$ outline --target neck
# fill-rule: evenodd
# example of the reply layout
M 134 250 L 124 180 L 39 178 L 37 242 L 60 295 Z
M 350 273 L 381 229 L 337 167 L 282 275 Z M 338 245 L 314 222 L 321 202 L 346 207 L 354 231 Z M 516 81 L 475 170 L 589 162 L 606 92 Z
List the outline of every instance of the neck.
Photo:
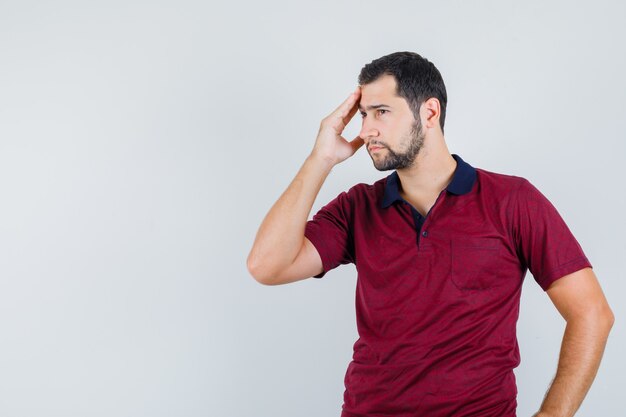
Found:
M 401 194 L 410 198 L 417 198 L 425 196 L 438 195 L 451 182 L 457 163 L 450 153 L 445 143 L 443 136 L 427 138 L 424 142 L 424 145 L 418 154 L 412 166 L 407 168 L 397 170 L 401 186 Z

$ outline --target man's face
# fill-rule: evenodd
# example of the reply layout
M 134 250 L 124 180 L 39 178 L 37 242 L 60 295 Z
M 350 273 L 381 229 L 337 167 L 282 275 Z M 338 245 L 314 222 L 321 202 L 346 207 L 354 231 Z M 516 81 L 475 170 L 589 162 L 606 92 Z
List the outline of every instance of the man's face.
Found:
M 412 165 L 424 142 L 424 133 L 419 119 L 415 119 L 405 99 L 396 95 L 396 81 L 392 75 L 383 75 L 373 82 L 361 87 L 361 97 L 359 105 L 359 110 L 363 118 L 361 131 L 359 136 L 363 139 L 375 167 L 379 171 L 408 168 Z

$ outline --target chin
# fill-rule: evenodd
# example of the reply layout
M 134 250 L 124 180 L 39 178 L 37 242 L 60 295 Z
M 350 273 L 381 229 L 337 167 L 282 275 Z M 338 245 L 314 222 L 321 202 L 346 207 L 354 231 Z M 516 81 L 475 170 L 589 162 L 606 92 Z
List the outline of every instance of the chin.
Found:
M 379 171 L 383 172 L 384 171 L 388 171 L 396 168 L 392 166 L 391 167 L 387 166 L 381 165 L 374 163 L 374 167 Z

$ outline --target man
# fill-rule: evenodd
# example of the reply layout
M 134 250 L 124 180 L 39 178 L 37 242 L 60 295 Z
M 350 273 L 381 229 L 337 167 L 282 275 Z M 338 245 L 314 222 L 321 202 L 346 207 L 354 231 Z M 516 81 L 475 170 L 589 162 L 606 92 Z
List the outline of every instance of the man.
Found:
M 523 277 L 528 269 L 567 322 L 556 375 L 535 417 L 574 416 L 596 375 L 614 317 L 584 252 L 553 205 L 526 179 L 475 168 L 447 148 L 443 134 L 447 96 L 441 75 L 433 64 L 415 53 L 397 52 L 373 61 L 361 70 L 358 88 L 332 113 L 322 121 L 313 151 L 285 192 L 267 214 L 260 227 L 246 265 L 255 279 L 266 285 L 285 284 L 313 276 L 319 278 L 340 264 L 355 263 L 358 273 L 356 296 L 358 338 L 346 375 L 342 417 L 408 416 L 516 416 L 517 392 L 513 370 L 520 362 L 516 328 Z M 380 171 L 395 170 L 392 174 L 370 185 L 359 183 L 336 197 L 307 222 L 314 200 L 333 166 L 352 156 L 364 144 L 375 166 Z M 357 110 L 363 116 L 361 133 L 350 142 L 340 135 Z

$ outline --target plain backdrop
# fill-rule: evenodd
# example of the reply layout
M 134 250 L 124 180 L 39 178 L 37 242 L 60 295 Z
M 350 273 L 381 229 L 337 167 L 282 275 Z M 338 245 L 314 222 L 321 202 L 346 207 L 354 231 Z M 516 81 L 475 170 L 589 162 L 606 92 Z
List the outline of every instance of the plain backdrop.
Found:
M 260 222 L 294 177 L 313 146 L 321 119 L 336 108 L 356 86 L 361 66 L 394 51 L 414 51 L 434 62 L 443 75 L 449 96 L 445 131 L 448 147 L 475 167 L 528 178 L 557 208 L 590 259 L 616 317 L 600 370 L 578 416 L 615 417 L 623 416 L 624 289 L 625 223 L 624 164 L 626 117 L 624 1 L 267 1 L 263 2 L 149 1 L 0 1 L 0 416 L 222 416 L 226 417 L 339 416 L 343 397 L 343 380 L 356 338 L 354 303 L 356 269 L 344 264 L 323 277 L 275 287 L 259 285 L 248 273 L 245 262 Z M 538 408 L 556 368 L 564 321 L 528 272 L 524 283 L 518 332 L 522 361 L 517 370 L 519 416 L 530 416 Z M 342 191 L 359 182 L 371 183 L 391 173 L 377 171 L 363 148 L 355 156 L 333 169 L 317 198 L 310 216 Z M 358 135 L 360 119 L 358 115 L 345 130 L 346 138 Z

